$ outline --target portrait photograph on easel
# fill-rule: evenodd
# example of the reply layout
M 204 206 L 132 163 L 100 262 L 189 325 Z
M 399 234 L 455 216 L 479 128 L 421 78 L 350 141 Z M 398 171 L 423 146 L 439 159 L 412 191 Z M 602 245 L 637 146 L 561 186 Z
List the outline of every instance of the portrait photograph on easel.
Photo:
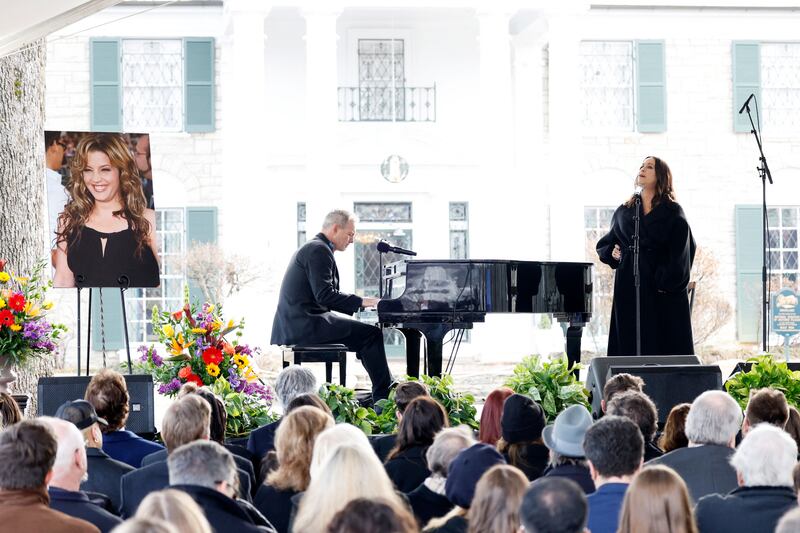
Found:
M 46 157 L 47 206 L 52 265 L 54 269 L 54 286 L 58 288 L 83 287 L 115 287 L 124 288 L 159 286 L 158 257 L 149 134 L 132 133 L 78 132 L 45 131 Z

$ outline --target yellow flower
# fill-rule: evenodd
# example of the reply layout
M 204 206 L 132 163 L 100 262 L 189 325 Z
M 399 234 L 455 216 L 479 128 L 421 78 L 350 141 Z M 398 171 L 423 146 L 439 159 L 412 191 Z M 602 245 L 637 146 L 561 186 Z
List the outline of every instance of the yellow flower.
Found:
M 191 331 L 191 333 L 198 334 L 204 334 L 206 333 L 206 329 L 202 328 L 192 328 Z
M 9 281 L 10 280 L 10 276 L 7 272 L 3 271 L 1 272 L 0 273 L 0 283 L 5 283 Z
M 0 309 L 3 309 L 6 305 L 6 301 L 4 299 L 0 298 Z
M 162 327 L 162 331 L 168 338 L 172 338 L 174 335 L 174 328 L 170 325 L 168 324 Z
M 252 370 L 252 369 L 248 368 L 244 373 L 244 377 L 246 378 L 248 382 L 252 382 L 259 378 L 258 377 Z
M 214 311 L 215 307 L 215 305 L 211 304 L 209 306 L 208 304 L 207 311 L 208 313 L 212 313 Z
M 44 310 L 49 310 L 53 308 L 54 304 L 52 301 L 45 301 L 42 306 Z
M 32 306 L 26 305 L 26 313 L 30 318 L 37 317 L 40 313 L 41 309 L 37 306 Z
M 221 323 L 219 320 L 215 320 L 212 324 L 211 328 L 213 330 L 211 331 L 216 331 L 220 329 L 221 325 Z
M 235 354 L 233 358 L 234 363 L 240 368 L 247 366 L 249 366 L 249 361 L 246 356 L 245 356 L 241 354 Z
M 226 330 L 227 329 L 231 329 L 234 328 L 235 324 L 233 320 L 232 319 L 228 322 Z
M 220 369 L 218 365 L 213 363 L 206 365 L 206 370 L 209 375 L 213 377 L 217 377 L 220 373 Z
M 22 277 L 14 276 L 14 278 L 21 286 L 25 286 L 27 283 L 29 279 L 28 277 Z
M 22 326 L 18 324 L 13 324 L 9 326 L 10 329 L 15 332 L 20 331 L 22 328 Z

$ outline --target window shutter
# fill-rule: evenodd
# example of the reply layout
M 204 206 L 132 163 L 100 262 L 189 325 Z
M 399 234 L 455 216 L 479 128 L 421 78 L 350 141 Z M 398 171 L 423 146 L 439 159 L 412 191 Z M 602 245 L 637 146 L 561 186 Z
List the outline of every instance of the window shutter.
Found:
M 102 350 L 104 337 L 106 351 L 121 350 L 125 348 L 125 340 L 123 326 L 123 319 L 120 295 L 120 289 L 108 287 L 102 289 L 103 310 L 101 317 L 100 295 L 101 289 L 97 288 L 92 288 L 92 306 L 91 319 L 92 349 L 97 352 Z
M 736 274 L 737 320 L 737 337 L 740 342 L 757 342 L 759 338 L 761 322 L 760 306 L 761 302 L 762 236 L 762 214 L 760 206 L 753 206 L 737 205 L 735 209 Z
M 121 44 L 119 39 L 113 38 L 92 38 L 90 44 L 91 124 L 92 131 L 122 131 L 122 100 L 120 67 L 121 63 Z
M 187 251 L 191 250 L 194 245 L 206 243 L 217 243 L 217 207 L 188 207 L 186 214 L 186 237 Z M 204 301 L 205 297 L 199 287 L 191 281 L 188 281 L 189 288 L 190 302 L 200 301 Z
M 666 91 L 664 41 L 636 41 L 637 97 L 638 108 L 637 117 L 637 131 L 642 132 L 666 132 Z
M 761 105 L 760 78 L 760 44 L 756 42 L 746 42 L 738 41 L 733 43 L 732 60 L 733 95 L 734 132 L 751 132 L 751 125 L 746 112 L 740 115 L 738 111 L 751 93 L 755 95 Z M 755 107 L 750 108 L 755 122 Z
M 215 95 L 214 86 L 215 70 L 214 66 L 215 42 L 213 38 L 185 38 L 184 43 L 184 84 L 185 130 L 189 132 L 210 132 L 215 130 Z

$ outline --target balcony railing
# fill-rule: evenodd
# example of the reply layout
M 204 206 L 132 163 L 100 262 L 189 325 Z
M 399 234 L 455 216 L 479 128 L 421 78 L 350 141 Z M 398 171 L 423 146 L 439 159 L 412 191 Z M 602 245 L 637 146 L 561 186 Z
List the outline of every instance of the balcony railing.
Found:
M 338 103 L 339 121 L 348 122 L 362 121 L 383 122 L 436 122 L 436 89 L 435 85 L 431 87 L 338 87 Z

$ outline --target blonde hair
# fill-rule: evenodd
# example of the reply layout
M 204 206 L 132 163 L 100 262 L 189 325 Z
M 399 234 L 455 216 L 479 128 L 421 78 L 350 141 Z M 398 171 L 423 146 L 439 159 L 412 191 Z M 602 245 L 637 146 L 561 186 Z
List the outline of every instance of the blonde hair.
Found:
M 670 468 L 660 465 L 645 467 L 637 473 L 627 490 L 620 515 L 620 522 L 618 533 L 697 533 L 698 530 L 692 512 L 692 507 L 685 482 Z
M 129 147 L 120 134 L 102 133 L 90 133 L 81 138 L 75 150 L 75 155 L 70 164 L 70 180 L 67 187 L 70 194 L 70 199 L 59 218 L 60 231 L 57 235 L 57 243 L 66 242 L 68 247 L 76 243 L 82 229 L 85 225 L 95 206 L 95 200 L 84 183 L 83 172 L 87 164 L 89 152 L 102 152 L 108 157 L 111 164 L 119 172 L 121 209 L 112 214 L 126 218 L 137 243 L 136 254 L 140 255 L 149 241 L 150 224 L 145 217 L 146 201 L 139 173 Z
M 150 493 L 143 499 L 136 512 L 135 517 L 140 518 L 160 519 L 172 525 L 178 533 L 214 533 L 202 510 L 189 495 L 182 491 L 174 489 L 165 489 Z
M 373 499 L 382 498 L 395 509 L 402 509 L 403 505 L 382 465 L 372 449 L 365 449 L 362 445 L 344 444 L 333 448 L 328 458 L 317 471 L 312 471 L 311 482 L 303 497 L 292 530 L 307 533 L 323 533 L 336 514 L 350 502 L 358 498 L 366 498 Z
M 276 434 L 275 442 L 278 461 L 279 465 L 277 470 L 271 472 L 265 482 L 279 490 L 305 491 L 310 481 L 310 466 L 316 438 L 323 431 L 334 426 L 334 420 L 330 415 L 318 408 L 310 406 L 302 406 L 292 411 L 281 421 Z
M 111 533 L 181 533 L 175 526 L 163 520 L 140 517 L 135 517 L 129 519 L 115 527 Z
M 349 424 L 338 424 L 321 432 L 317 437 L 314 444 L 312 457 L 309 470 L 312 481 L 316 474 L 338 446 L 347 444 L 348 445 L 358 446 L 374 454 L 374 452 L 365 434 L 360 430 Z
M 524 474 L 517 468 L 506 465 L 496 465 L 483 474 L 476 486 L 474 498 L 467 515 L 469 526 L 468 533 L 480 533 L 485 531 L 513 533 L 517 531 L 520 526 L 519 511 L 523 497 L 529 483 Z

